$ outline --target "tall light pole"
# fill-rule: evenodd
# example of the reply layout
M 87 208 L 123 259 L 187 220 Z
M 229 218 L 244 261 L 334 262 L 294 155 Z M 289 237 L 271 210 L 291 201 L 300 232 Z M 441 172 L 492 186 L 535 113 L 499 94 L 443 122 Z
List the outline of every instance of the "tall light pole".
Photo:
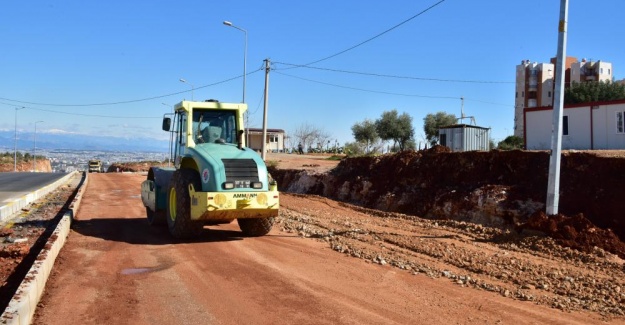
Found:
M 246 102 L 245 98 L 246 92 L 246 65 L 247 51 L 248 39 L 247 34 L 247 30 L 244 29 L 234 25 L 229 21 L 224 21 L 223 24 L 227 26 L 232 27 L 243 32 L 245 37 L 244 41 L 244 46 L 243 69 L 243 90 L 242 103 Z M 246 112 L 247 116 L 247 129 L 248 129 L 246 133 L 247 136 L 246 143 L 249 148 L 249 112 L 250 111 Z
M 37 127 L 37 123 L 40 123 L 44 121 L 37 121 L 33 124 L 35 125 L 34 132 L 34 138 L 33 155 L 33 171 L 35 172 L 37 171 L 36 166 L 36 139 Z
M 26 108 L 24 107 L 16 107 L 15 110 L 15 128 L 14 147 L 14 172 L 18 171 L 17 170 L 16 168 L 17 156 L 16 154 L 17 150 L 17 111 Z
M 223 23 L 224 25 L 232 27 L 243 32 L 245 36 L 243 64 L 243 93 L 242 102 L 245 103 L 246 85 L 246 67 L 247 47 L 248 41 L 247 34 L 247 30 L 244 29 L 234 25 L 229 21 L 224 21 Z
M 190 85 L 192 89 L 192 101 L 194 101 L 194 88 L 193 84 L 192 84 L 188 82 L 185 79 L 181 78 L 178 80 L 183 83 L 186 83 Z

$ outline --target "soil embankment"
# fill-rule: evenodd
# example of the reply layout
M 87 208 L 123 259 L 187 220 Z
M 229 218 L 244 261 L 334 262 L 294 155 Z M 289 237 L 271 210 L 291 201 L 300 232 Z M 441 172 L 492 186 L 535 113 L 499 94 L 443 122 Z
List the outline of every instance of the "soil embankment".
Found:
M 4 159 L 0 160 L 0 172 L 11 172 L 15 171 L 20 172 L 28 172 L 32 171 L 43 172 L 51 172 L 52 170 L 50 161 L 47 159 L 27 160 L 18 160 L 16 165 L 11 157 L 10 159 Z
M 412 151 L 374 157 L 347 158 L 342 160 L 337 167 L 328 173 L 322 174 L 309 171 L 272 169 L 271 174 L 277 180 L 281 191 L 320 195 L 370 208 L 419 216 L 434 219 L 450 219 L 473 222 L 486 225 L 513 228 L 520 232 L 533 233 L 538 230 L 540 234 L 548 235 L 569 246 L 585 251 L 591 251 L 596 245 L 625 258 L 625 246 L 619 238 L 625 238 L 622 214 L 625 209 L 625 173 L 625 156 L 618 154 L 603 154 L 584 152 L 567 152 L 562 156 L 559 215 L 550 217 L 539 213 L 545 209 L 549 162 L 548 152 L 526 151 L 502 151 L 451 153 L 445 147 L 435 147 L 425 151 Z

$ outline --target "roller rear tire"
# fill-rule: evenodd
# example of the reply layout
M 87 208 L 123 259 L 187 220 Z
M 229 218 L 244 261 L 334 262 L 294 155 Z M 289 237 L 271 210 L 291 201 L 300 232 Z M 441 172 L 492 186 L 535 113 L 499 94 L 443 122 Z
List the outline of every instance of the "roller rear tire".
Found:
M 268 218 L 262 218 L 242 219 L 238 219 L 238 223 L 241 230 L 246 236 L 253 237 L 263 236 L 269 233 L 271 230 L 275 221 L 275 217 L 270 217 Z

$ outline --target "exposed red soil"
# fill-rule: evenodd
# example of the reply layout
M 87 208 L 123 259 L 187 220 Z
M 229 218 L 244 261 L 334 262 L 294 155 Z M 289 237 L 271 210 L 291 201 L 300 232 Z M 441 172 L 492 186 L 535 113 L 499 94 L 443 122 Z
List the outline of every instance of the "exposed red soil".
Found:
M 0 172 L 12 172 L 15 170 L 19 172 L 28 171 L 32 171 L 36 167 L 38 172 L 52 172 L 50 161 L 47 159 L 37 159 L 36 162 L 32 160 L 18 160 L 18 164 L 14 164 L 12 156 L 10 159 L 0 159 Z M 37 166 L 33 166 L 34 162 Z
M 602 229 L 597 227 L 587 218 L 582 213 L 569 217 L 561 214 L 549 216 L 542 211 L 538 211 L 529 218 L 527 222 L 518 228 L 525 229 L 538 230 L 555 239 L 563 246 L 574 248 L 586 252 L 592 252 L 596 246 L 618 255 L 622 258 L 625 258 L 625 243 L 619 239 L 611 229 Z
M 517 163 L 487 155 L 461 157 L 436 147 L 427 152 L 406 153 L 373 158 L 345 158 L 336 169 L 324 174 L 321 170 L 339 164 L 322 158 L 274 156 L 278 167 L 272 171 L 283 190 L 293 187 L 337 198 L 341 201 L 310 195 L 282 194 L 280 215 L 270 236 L 241 240 L 236 223 L 206 229 L 199 240 L 188 243 L 172 242 L 164 229 L 148 228 L 138 193 L 143 176 L 133 174 L 95 175 L 79 212 L 78 223 L 56 265 L 51 282 L 46 286 L 47 297 L 40 302 L 35 324 L 86 322 L 97 323 L 116 321 L 139 323 L 176 323 L 185 316 L 190 324 L 214 317 L 218 323 L 240 323 L 262 312 L 260 323 L 275 323 L 290 319 L 302 323 L 419 323 L 600 323 L 611 320 L 618 324 L 625 313 L 624 274 L 623 260 L 596 247 L 586 254 L 562 247 L 566 240 L 583 243 L 581 250 L 614 235 L 576 214 L 547 217 L 540 213 L 543 207 L 521 210 L 529 200 L 523 194 L 532 184 L 520 186 L 508 182 L 521 180 L 509 175 L 497 177 L 486 175 L 474 187 L 469 184 L 479 178 L 475 175 L 457 175 L 460 185 L 443 181 L 448 175 L 429 175 L 452 169 L 442 164 L 462 162 L 457 168 L 475 172 L 476 166 L 489 161 L 492 170 L 502 170 L 501 163 L 517 168 Z M 413 215 L 388 212 L 399 207 L 416 210 L 424 203 L 414 199 L 431 198 L 435 201 L 426 209 L 427 217 L 466 220 L 473 210 L 502 215 L 507 227 L 493 228 L 463 221 L 422 219 Z M 194 299 L 193 310 L 172 308 L 171 301 L 179 298 Z M 492 200 L 495 210 L 488 210 L 478 200 Z M 271 308 L 265 309 L 261 296 L 271 297 Z M 294 236 L 313 238 L 325 245 L 299 240 Z M 150 270 L 132 277 L 125 270 Z M 372 318 L 362 310 L 375 310 L 380 318 Z M 425 166 L 438 166 L 430 172 L 421 170 Z M 301 170 L 279 169 L 292 165 Z M 378 210 L 364 208 L 365 202 Z M 4 233 L 10 237 L 16 227 Z M 30 219 L 29 224 L 38 224 L 37 219 Z M 568 312 L 552 312 L 551 307 Z M 393 177 L 387 180 L 377 174 Z
M 148 172 L 149 168 L 154 166 L 165 167 L 167 166 L 167 162 L 145 161 L 140 162 L 136 162 L 114 163 L 107 168 L 106 172 Z
M 545 230 L 542 224 L 527 223 L 529 217 L 538 211 L 544 211 L 546 198 L 549 162 L 549 153 L 536 151 L 502 151 L 451 153 L 448 148 L 436 146 L 428 150 L 403 152 L 374 157 L 345 158 L 327 175 L 316 176 L 299 170 L 271 169 L 272 176 L 277 179 L 280 190 L 321 195 L 371 208 L 436 219 L 451 219 L 490 224 L 497 223 L 519 229 L 536 229 L 553 236 L 564 245 L 568 245 L 584 251 L 592 251 L 596 245 L 625 258 L 625 249 L 619 238 L 625 238 L 625 229 L 622 211 L 625 211 L 625 172 L 625 154 L 621 151 L 579 152 L 566 152 L 562 156 L 559 212 L 564 216 L 576 216 L 571 220 L 584 220 L 588 227 L 576 228 L 571 225 L 568 217 L 550 218 L 551 223 L 559 223 L 557 232 Z
M 622 266 L 613 255 L 584 254 L 555 245 L 549 237 L 515 239 L 504 231 L 463 222 L 431 220 L 359 207 L 318 196 L 281 194 L 281 213 L 269 236 L 243 238 L 236 222 L 205 228 L 197 239 L 183 242 L 172 240 L 166 229 L 147 225 L 144 208 L 137 194 L 145 175 L 110 173 L 91 176 L 72 232 L 56 263 L 32 324 L 117 323 L 146 324 L 204 324 L 277 324 L 286 323 L 309 324 L 500 324 L 588 324 L 623 323 L 625 296 L 618 291 L 625 287 Z

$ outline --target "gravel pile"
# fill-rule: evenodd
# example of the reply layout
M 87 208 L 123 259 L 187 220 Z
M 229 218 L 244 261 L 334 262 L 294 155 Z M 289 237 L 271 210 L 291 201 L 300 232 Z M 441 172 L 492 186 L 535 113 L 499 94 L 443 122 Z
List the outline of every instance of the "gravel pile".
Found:
M 333 250 L 372 263 L 394 267 L 433 278 L 447 279 L 456 284 L 469 289 L 486 290 L 511 298 L 548 306 L 565 311 L 584 310 L 596 312 L 606 317 L 625 316 L 625 288 L 623 260 L 597 247 L 589 254 L 558 245 L 553 238 L 525 231 L 522 236 L 513 230 L 504 230 L 460 221 L 430 220 L 399 214 L 365 209 L 342 203 L 332 202 L 327 199 L 311 196 L 311 203 L 301 207 L 289 207 L 282 209 L 277 225 L 284 231 L 327 242 Z

